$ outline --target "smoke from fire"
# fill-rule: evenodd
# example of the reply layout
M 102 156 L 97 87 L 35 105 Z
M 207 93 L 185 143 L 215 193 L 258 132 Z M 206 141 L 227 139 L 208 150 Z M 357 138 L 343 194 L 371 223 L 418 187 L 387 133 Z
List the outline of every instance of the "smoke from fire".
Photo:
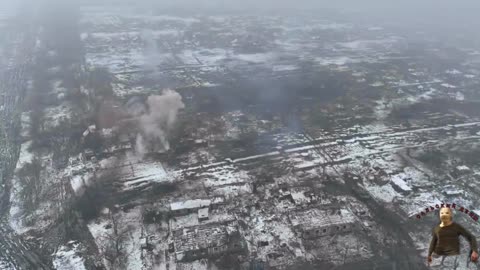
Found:
M 168 140 L 168 136 L 176 121 L 178 112 L 181 109 L 185 108 L 181 95 L 174 91 L 169 89 L 162 91 L 162 95 L 155 95 L 149 96 L 146 102 L 148 107 L 147 112 L 137 117 L 139 129 L 136 138 L 135 148 L 138 155 L 143 156 L 148 153 L 153 152 L 164 152 L 170 150 L 170 145 Z

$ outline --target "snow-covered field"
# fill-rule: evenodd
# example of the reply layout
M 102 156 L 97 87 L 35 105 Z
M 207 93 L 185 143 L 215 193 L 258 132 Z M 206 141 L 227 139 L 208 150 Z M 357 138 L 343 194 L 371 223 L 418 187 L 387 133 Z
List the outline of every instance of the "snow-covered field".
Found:
M 305 210 L 337 205 L 356 208 L 354 220 L 363 229 L 380 228 L 381 220 L 372 220 L 376 209 L 366 209 L 366 203 L 346 192 L 352 178 L 380 207 L 413 215 L 430 205 L 443 201 L 451 194 L 462 194 L 457 203 L 477 208 L 473 187 L 451 173 L 453 158 L 435 170 L 411 157 L 410 151 L 433 148 L 445 149 L 453 142 L 467 145 L 480 139 L 480 120 L 474 113 L 461 111 L 461 105 L 472 101 L 480 73 L 471 62 L 449 66 L 449 61 L 431 62 L 435 54 L 447 57 L 439 46 L 426 46 L 424 58 L 405 37 L 392 33 L 393 29 L 375 23 L 355 24 L 341 19 L 333 20 L 298 17 L 233 15 L 227 16 L 173 15 L 151 10 L 143 12 L 118 6 L 107 9 L 100 7 L 82 8 L 79 34 L 86 50 L 84 72 L 105 66 L 111 74 L 113 97 L 119 105 L 135 98 L 139 100 L 164 88 L 174 88 L 186 105 L 179 117 L 177 135 L 170 141 L 179 143 L 166 152 L 143 156 L 132 152 L 139 145 L 130 142 L 129 130 L 105 129 L 100 133 L 109 144 L 122 135 L 122 143 L 93 152 L 82 149 L 72 157 L 64 159 L 46 149 L 29 150 L 34 142 L 29 133 L 32 125 L 28 108 L 21 116 L 23 142 L 11 186 L 9 224 L 18 233 L 26 235 L 30 230 L 45 231 L 62 215 L 64 200 L 84 199 L 85 189 L 100 186 L 100 198 L 106 198 L 101 213 L 89 220 L 87 226 L 105 266 L 109 269 L 151 269 L 190 270 L 215 269 L 212 258 L 180 263 L 174 234 L 192 235 L 206 225 L 222 232 L 225 224 L 238 223 L 241 239 L 247 242 L 248 250 L 238 258 L 245 261 L 260 260 L 280 269 L 298 261 L 330 260 L 334 264 L 342 264 L 346 246 L 355 246 L 348 260 L 366 259 L 379 255 L 372 252 L 384 247 L 370 247 L 360 232 L 329 235 L 314 241 L 303 238 L 302 223 L 293 216 Z M 42 110 L 45 121 L 42 127 L 48 131 L 61 128 L 63 123 L 78 122 L 84 131 L 98 117 L 91 114 L 87 122 L 68 99 L 69 91 L 59 78 L 51 80 L 49 93 L 55 104 Z M 66 240 L 51 254 L 55 269 L 86 269 L 87 257 L 85 243 Z M 258 88 L 260 100 L 271 88 L 281 105 L 250 104 L 244 93 L 231 93 L 233 88 L 245 86 L 251 91 Z M 31 180 L 20 173 L 35 162 L 41 164 L 40 187 L 29 191 L 24 184 Z M 307 126 L 314 113 L 313 106 L 331 120 L 331 127 Z M 45 73 L 54 78 L 67 71 L 58 63 L 46 68 Z M 42 196 L 31 209 L 26 209 L 26 197 L 37 192 Z M 293 132 L 288 122 L 291 115 L 297 116 L 301 132 Z M 431 108 L 430 102 L 443 98 L 452 108 Z M 384 239 L 392 231 L 371 230 L 372 239 Z M 397 118 L 392 112 L 408 110 L 410 105 L 416 116 L 405 113 Z M 93 109 L 98 100 L 92 95 L 85 100 Z M 58 50 L 45 50 L 48 57 L 56 60 Z M 318 78 L 322 83 L 309 85 L 305 78 Z M 323 100 L 322 91 L 331 91 L 332 98 Z M 80 88 L 82 94 L 90 93 L 85 83 Z M 246 142 L 243 134 L 259 135 Z M 163 108 L 145 105 L 145 111 Z M 37 50 L 45 45 L 37 39 Z M 476 179 L 467 171 L 465 179 Z M 296 97 L 302 103 L 290 105 Z M 344 96 L 337 95 L 336 90 L 345 92 Z M 235 109 L 222 103 L 234 103 Z M 356 113 L 365 107 L 365 115 Z M 81 145 L 90 133 L 84 133 Z M 215 243 L 206 243 L 216 251 Z M 100 182 L 106 176 L 110 182 Z M 193 128 L 185 124 L 194 122 Z M 343 222 L 353 221 L 344 217 Z
M 58 270 L 76 269 L 81 270 L 86 270 L 83 258 L 79 255 L 80 249 L 80 244 L 72 241 L 68 243 L 68 246 L 61 246 L 54 255 L 53 262 L 53 266 Z

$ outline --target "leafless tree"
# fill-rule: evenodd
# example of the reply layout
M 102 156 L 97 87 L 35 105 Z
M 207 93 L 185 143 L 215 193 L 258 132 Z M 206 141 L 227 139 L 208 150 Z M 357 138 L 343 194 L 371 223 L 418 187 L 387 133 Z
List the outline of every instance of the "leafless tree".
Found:
M 125 244 L 128 240 L 130 236 L 133 229 L 130 225 L 124 227 L 120 225 L 114 213 L 110 209 L 109 214 L 109 219 L 111 223 L 111 232 L 103 235 L 101 241 L 101 245 L 99 248 L 101 255 L 108 261 L 110 269 L 126 269 L 126 264 L 125 266 L 127 252 Z
M 43 166 L 40 159 L 36 158 L 30 163 L 25 164 L 23 168 L 19 171 L 18 176 L 22 187 L 20 192 L 22 198 L 25 203 L 25 211 L 32 212 L 35 208 L 40 200 L 40 196 L 42 192 L 42 186 L 41 173 L 43 169 Z

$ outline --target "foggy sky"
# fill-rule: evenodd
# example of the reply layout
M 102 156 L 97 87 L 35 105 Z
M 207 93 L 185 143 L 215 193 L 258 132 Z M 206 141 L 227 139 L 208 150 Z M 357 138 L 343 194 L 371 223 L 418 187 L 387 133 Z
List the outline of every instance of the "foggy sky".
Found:
M 225 11 L 234 11 L 277 14 L 280 12 L 295 15 L 295 11 L 305 11 L 322 16 L 334 17 L 340 14 L 339 21 L 345 18 L 355 20 L 377 23 L 381 26 L 389 24 L 404 27 L 410 31 L 430 31 L 437 32 L 443 35 L 455 35 L 462 33 L 479 41 L 478 30 L 480 26 L 480 0 L 39 0 L 34 2 L 37 6 L 41 2 L 49 9 L 57 3 L 79 6 L 84 5 L 106 5 L 114 8 L 126 4 L 135 8 L 157 13 L 169 13 L 173 10 L 180 10 L 185 15 L 197 15 L 203 12 L 212 12 L 221 13 Z M 33 4 L 31 0 L 1 0 L 0 9 L 19 6 L 19 2 L 23 2 L 29 5 Z
M 276 11 L 291 12 L 298 10 L 310 11 L 310 12 L 330 10 L 351 13 L 356 13 L 360 16 L 393 20 L 406 22 L 415 21 L 429 21 L 433 23 L 439 23 L 442 25 L 464 23 L 469 23 L 480 25 L 480 0 L 70 0 L 70 3 L 76 3 L 102 5 L 118 5 L 124 3 L 129 3 L 138 8 L 142 7 L 146 9 L 159 11 L 163 10 L 178 9 L 189 10 L 193 12 L 224 10 L 231 10 L 272 12 Z M 42 0 L 45 1 L 60 1 L 58 0 Z
M 367 14 L 375 14 L 379 15 L 383 12 L 400 17 L 407 18 L 421 14 L 427 16 L 434 18 L 440 18 L 446 16 L 449 18 L 464 19 L 465 15 L 473 19 L 480 20 L 477 15 L 480 11 L 480 1 L 476 0 L 67 0 L 62 3 L 81 4 L 91 4 L 102 5 L 130 3 L 139 6 L 155 8 L 177 8 L 197 10 L 200 9 L 222 9 L 245 10 L 253 10 L 257 9 L 266 10 L 277 10 L 281 9 L 288 10 L 311 10 L 334 9 L 349 12 L 361 12 Z M 11 8 L 19 6 L 19 2 L 23 2 L 28 4 L 28 0 L 2 0 L 0 4 L 0 9 Z M 41 2 L 50 3 L 61 0 L 40 0 L 34 2 Z
M 219 12 L 224 11 L 264 12 L 269 13 L 281 12 L 293 14 L 297 11 L 306 11 L 313 13 L 335 15 L 331 11 L 337 11 L 347 16 L 356 16 L 356 19 L 376 21 L 380 23 L 389 22 L 401 24 L 414 29 L 418 24 L 435 30 L 454 33 L 460 31 L 475 34 L 480 26 L 480 0 L 71 0 L 76 3 L 102 4 L 106 5 L 126 3 L 134 4 L 135 7 L 157 12 L 169 12 L 173 9 L 180 9 L 187 13 L 191 11 L 192 15 L 205 11 Z
M 142 4 L 167 7 L 185 7 L 229 8 L 249 8 L 247 9 L 258 8 L 266 9 L 270 8 L 277 9 L 281 8 L 292 9 L 307 9 L 336 8 L 351 11 L 370 11 L 400 9 L 414 11 L 419 9 L 427 11 L 431 11 L 431 13 L 440 12 L 450 12 L 455 13 L 469 11 L 474 8 L 480 8 L 480 1 L 474 0 L 296 0 L 202 0 L 75 0 L 85 3 L 124 3 L 128 2 Z

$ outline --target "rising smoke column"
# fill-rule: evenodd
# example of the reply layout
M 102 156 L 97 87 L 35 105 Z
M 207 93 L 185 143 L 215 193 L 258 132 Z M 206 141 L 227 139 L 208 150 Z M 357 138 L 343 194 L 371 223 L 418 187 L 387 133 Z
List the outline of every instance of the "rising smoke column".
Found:
M 138 119 L 140 129 L 136 137 L 136 144 L 135 148 L 137 153 L 142 156 L 150 152 L 164 152 L 170 150 L 170 145 L 168 141 L 168 135 L 174 126 L 177 116 L 179 110 L 185 108 L 181 95 L 174 91 L 169 89 L 162 91 L 162 95 L 152 95 L 147 98 L 148 113 L 141 115 Z

